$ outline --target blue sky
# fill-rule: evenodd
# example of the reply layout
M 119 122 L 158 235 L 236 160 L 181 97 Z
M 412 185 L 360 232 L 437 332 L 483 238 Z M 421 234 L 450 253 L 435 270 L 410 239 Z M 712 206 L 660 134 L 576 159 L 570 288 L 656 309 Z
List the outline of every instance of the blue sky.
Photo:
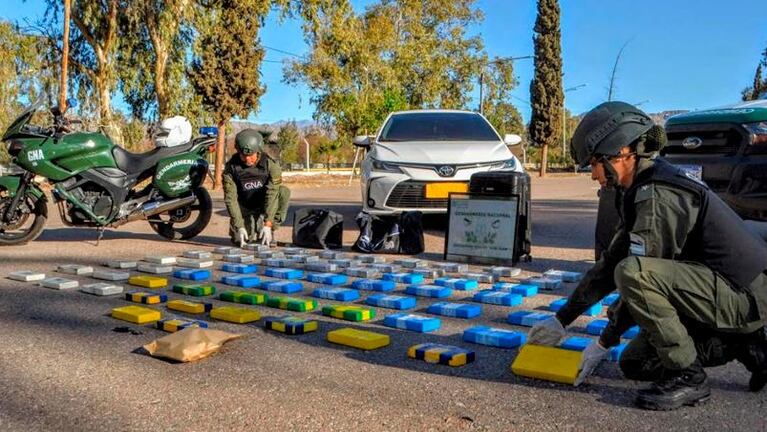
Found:
M 767 3 L 763 0 L 737 0 L 728 2 L 715 0 L 644 0 L 640 2 L 625 0 L 562 0 L 562 40 L 565 88 L 586 84 L 586 86 L 566 94 L 566 107 L 576 113 L 581 113 L 605 100 L 612 65 L 621 46 L 627 45 L 618 69 L 616 99 L 642 104 L 641 108 L 651 112 L 674 109 L 701 109 L 739 101 L 740 91 L 751 83 L 760 54 L 767 46 Z M 533 54 L 532 32 L 536 11 L 535 0 L 478 0 L 477 6 L 485 13 L 484 21 L 468 31 L 482 36 L 487 52 L 492 56 L 524 56 Z M 289 119 L 310 119 L 314 110 L 309 101 L 311 96 L 307 88 L 282 85 L 282 64 L 264 62 L 261 72 L 268 91 L 262 98 L 260 111 L 250 119 L 261 123 Z M 298 20 L 279 22 L 276 16 L 270 16 L 261 35 L 263 45 L 298 54 L 307 52 Z M 44 0 L 1 0 L 0 17 L 14 21 L 43 15 Z M 527 121 L 529 117 L 529 83 L 533 73 L 532 60 L 519 60 L 515 64 L 520 83 L 514 101 Z M 287 55 L 267 49 L 267 60 L 283 60 Z M 373 0 L 352 0 L 360 11 Z

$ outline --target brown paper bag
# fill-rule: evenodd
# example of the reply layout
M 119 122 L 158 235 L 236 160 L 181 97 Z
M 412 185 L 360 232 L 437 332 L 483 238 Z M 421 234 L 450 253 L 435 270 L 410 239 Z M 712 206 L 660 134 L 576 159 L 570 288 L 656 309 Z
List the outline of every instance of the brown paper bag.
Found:
M 144 346 L 151 356 L 167 358 L 181 362 L 189 362 L 198 360 L 206 357 L 218 351 L 225 342 L 242 337 L 242 335 L 234 334 L 222 331 L 195 327 L 189 327 L 164 337 L 157 339 Z

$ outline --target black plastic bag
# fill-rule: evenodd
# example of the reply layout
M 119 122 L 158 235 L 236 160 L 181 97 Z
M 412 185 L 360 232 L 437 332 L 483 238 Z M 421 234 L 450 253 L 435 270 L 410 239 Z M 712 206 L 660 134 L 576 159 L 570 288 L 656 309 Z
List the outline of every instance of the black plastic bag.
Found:
M 331 249 L 338 249 L 342 247 L 343 227 L 343 215 L 329 210 L 305 208 L 295 211 L 292 243 L 297 246 L 301 247 Z
M 355 219 L 360 230 L 360 234 L 353 247 L 354 250 L 365 253 L 385 253 L 394 254 L 399 252 L 400 238 L 400 230 L 397 217 L 381 217 L 368 214 L 364 212 L 360 212 Z
M 403 212 L 400 216 L 400 240 L 399 244 L 400 248 L 400 253 L 408 255 L 414 255 L 422 253 L 425 250 L 422 219 L 422 212 L 418 211 Z

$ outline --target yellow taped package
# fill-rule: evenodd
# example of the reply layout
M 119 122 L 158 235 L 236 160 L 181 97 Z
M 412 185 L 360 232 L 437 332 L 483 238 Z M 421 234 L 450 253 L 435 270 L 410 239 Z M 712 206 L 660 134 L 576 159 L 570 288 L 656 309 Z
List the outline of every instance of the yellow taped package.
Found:
M 161 288 L 166 287 L 168 283 L 166 278 L 157 277 L 149 276 L 133 276 L 129 278 L 129 284 L 142 287 L 149 288 Z
M 388 335 L 348 328 L 344 328 L 332 331 L 327 333 L 327 340 L 330 342 L 353 347 L 365 350 L 372 350 L 389 345 L 390 339 Z
M 210 317 L 219 320 L 242 324 L 260 320 L 260 315 L 258 311 L 240 307 L 219 307 L 211 310 L 210 313 Z
M 212 309 L 212 303 L 204 303 L 192 302 L 184 300 L 172 300 L 167 302 L 167 307 L 170 309 L 191 314 L 199 314 L 204 313 Z
M 143 324 L 160 320 L 162 316 L 161 312 L 150 308 L 139 306 L 135 306 L 126 306 L 112 309 L 111 316 L 114 318 L 137 324 Z
M 573 385 L 578 375 L 581 363 L 582 356 L 582 352 L 547 346 L 525 344 L 521 347 L 517 356 L 511 366 L 512 372 L 517 375 L 532 378 L 536 378 L 556 382 Z

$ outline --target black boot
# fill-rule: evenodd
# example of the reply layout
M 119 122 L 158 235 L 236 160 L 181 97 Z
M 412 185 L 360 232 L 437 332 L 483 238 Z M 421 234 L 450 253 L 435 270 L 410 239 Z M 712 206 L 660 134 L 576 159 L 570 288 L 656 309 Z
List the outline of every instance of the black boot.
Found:
M 650 388 L 639 391 L 635 402 L 637 406 L 644 409 L 665 411 L 677 409 L 685 405 L 693 406 L 706 401 L 710 398 L 710 389 L 705 372 L 697 359 L 692 365 L 682 371 L 669 371 L 667 377 L 653 384 Z
M 755 392 L 762 390 L 767 383 L 767 336 L 763 327 L 760 329 L 750 334 L 744 336 L 743 342 L 739 348 L 737 358 L 752 374 L 749 383 L 749 390 Z

